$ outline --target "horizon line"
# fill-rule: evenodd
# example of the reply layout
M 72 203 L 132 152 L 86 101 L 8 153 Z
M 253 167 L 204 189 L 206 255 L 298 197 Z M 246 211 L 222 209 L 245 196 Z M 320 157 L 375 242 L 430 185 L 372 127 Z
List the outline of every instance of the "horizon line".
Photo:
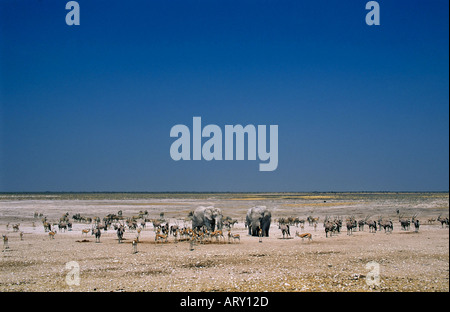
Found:
M 341 191 L 331 191 L 333 190 L 325 191 L 189 191 L 184 191 L 0 191 L 0 194 L 41 194 L 45 193 L 49 194 L 65 194 L 84 193 L 99 194 L 118 193 L 141 194 L 171 194 L 169 193 L 178 194 L 226 194 L 228 193 L 243 194 L 260 193 L 258 194 L 280 193 L 349 193 L 449 193 L 449 190 L 427 190 L 429 191 L 421 190 L 408 191 L 402 190 L 403 191 L 391 190 L 379 190 L 375 191 L 373 190 L 357 191 L 353 190 Z

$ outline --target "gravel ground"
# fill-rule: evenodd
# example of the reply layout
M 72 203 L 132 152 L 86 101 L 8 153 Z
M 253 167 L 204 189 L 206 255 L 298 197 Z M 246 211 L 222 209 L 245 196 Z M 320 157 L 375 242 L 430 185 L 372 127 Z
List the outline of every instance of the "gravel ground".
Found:
M 81 201 L 29 200 L 1 199 L 0 204 L 0 231 L 9 236 L 9 249 L 2 251 L 0 261 L 0 291 L 155 291 L 159 292 L 182 291 L 285 291 L 289 292 L 304 291 L 402 291 L 449 291 L 449 229 L 441 227 L 440 223 L 426 224 L 429 217 L 437 217 L 437 211 L 448 216 L 448 193 L 440 195 L 442 200 L 437 203 L 435 197 L 418 202 L 415 198 L 407 208 L 408 213 L 417 212 L 423 224 L 418 232 L 400 230 L 399 222 L 394 222 L 394 230 L 392 234 L 381 232 L 357 231 L 352 235 L 346 235 L 346 229 L 340 234 L 327 239 L 320 221 L 316 231 L 307 224 L 303 232 L 313 233 L 313 240 L 309 241 L 294 237 L 295 231 L 302 232 L 301 228 L 291 227 L 291 238 L 283 239 L 276 223 L 272 222 L 270 236 L 261 242 L 256 238 L 247 235 L 241 214 L 254 204 L 261 204 L 260 199 L 245 200 L 215 199 L 208 198 L 207 202 L 223 208 L 224 214 L 238 217 L 239 221 L 231 231 L 241 235 L 241 242 L 232 243 L 227 241 L 198 243 L 192 249 L 188 241 L 175 242 L 171 236 L 168 243 L 154 243 L 155 235 L 151 223 L 141 233 L 137 253 L 133 253 L 131 242 L 137 232 L 125 231 L 125 242 L 119 244 L 114 230 L 103 232 L 100 243 L 96 243 L 92 235 L 82 236 L 81 229 L 91 227 L 86 224 L 74 223 L 73 231 L 57 233 L 53 240 L 44 232 L 41 221 L 32 219 L 35 209 L 51 217 L 61 216 L 65 211 L 73 210 L 101 216 L 117 211 L 116 206 L 111 208 L 110 201 L 102 202 L 89 200 Z M 354 205 L 342 205 L 338 204 L 351 202 L 360 204 L 360 198 L 336 200 L 333 205 L 313 206 L 326 202 L 322 199 L 308 203 L 302 211 L 302 205 L 285 199 L 265 200 L 267 207 L 278 207 L 273 214 L 273 219 L 287 214 L 305 218 L 313 207 L 315 215 L 332 215 L 337 208 L 341 217 L 352 214 L 357 210 Z M 190 208 L 206 203 L 204 199 L 190 199 L 183 202 L 187 207 L 182 209 L 176 204 L 165 208 L 166 214 L 172 217 L 171 222 L 178 222 Z M 381 196 L 371 201 L 371 206 L 378 214 L 392 214 L 392 203 Z M 20 230 L 24 233 L 22 241 L 18 233 L 12 230 L 12 223 L 20 223 Z M 155 216 L 166 199 L 162 199 L 158 206 L 151 211 Z M 79 271 L 79 285 L 73 285 L 73 277 Z M 371 280 L 372 275 L 379 276 L 378 280 Z M 368 266 L 374 261 L 375 267 Z M 375 205 L 383 200 L 383 205 Z M 129 213 L 139 210 L 139 206 Z M 10 225 L 6 231 L 8 221 Z

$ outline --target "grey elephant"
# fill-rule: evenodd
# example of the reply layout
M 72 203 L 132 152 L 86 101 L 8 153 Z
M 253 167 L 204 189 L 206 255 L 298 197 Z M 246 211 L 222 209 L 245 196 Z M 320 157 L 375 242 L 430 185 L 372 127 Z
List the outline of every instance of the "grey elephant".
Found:
M 205 207 L 201 206 L 196 208 L 193 214 L 192 219 L 192 229 L 198 228 L 204 226 L 210 231 L 215 231 L 216 229 L 221 230 L 223 226 L 223 222 L 222 221 L 223 217 L 221 209 L 211 206 Z
M 248 234 L 254 236 L 258 236 L 260 228 L 262 231 L 262 236 L 269 237 L 269 232 L 271 221 L 271 212 L 264 206 L 256 206 L 258 207 L 253 207 L 248 210 L 246 217 L 246 223 L 248 227 Z

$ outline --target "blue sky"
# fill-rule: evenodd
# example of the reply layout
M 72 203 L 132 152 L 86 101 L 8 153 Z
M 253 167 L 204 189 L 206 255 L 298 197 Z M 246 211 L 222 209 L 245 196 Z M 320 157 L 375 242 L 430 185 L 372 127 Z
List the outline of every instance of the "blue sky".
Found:
M 449 1 L 379 1 L 381 26 L 365 25 L 366 1 L 247 1 L 120 1 L 80 0 L 80 26 L 65 25 L 66 1 L 36 0 L 25 1 L 1 0 L 0 8 L 0 191 L 379 191 L 449 191 Z M 192 128 L 192 116 L 202 116 L 202 124 L 217 124 L 223 128 L 225 124 L 279 125 L 278 169 L 272 172 L 258 172 L 259 161 L 173 161 L 168 151 L 174 139 L 168 135 L 172 126 L 182 123 Z

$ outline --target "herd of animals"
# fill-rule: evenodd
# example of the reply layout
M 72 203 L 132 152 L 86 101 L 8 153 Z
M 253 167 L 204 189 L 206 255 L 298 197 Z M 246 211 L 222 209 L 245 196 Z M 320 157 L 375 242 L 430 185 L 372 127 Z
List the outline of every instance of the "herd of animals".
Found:
M 78 213 L 72 216 L 72 222 L 69 217 L 69 213 L 64 214 L 57 222 L 49 222 L 43 214 L 35 212 L 34 219 L 41 219 L 44 230 L 48 234 L 50 239 L 54 239 L 57 232 L 71 231 L 73 222 L 91 224 L 90 228 L 81 229 L 81 236 L 93 235 L 96 242 L 100 242 L 102 231 L 115 230 L 119 243 L 123 243 L 125 230 L 136 234 L 132 240 L 133 252 L 137 252 L 137 245 L 142 230 L 146 228 L 147 222 L 151 222 L 155 230 L 155 243 L 166 243 L 172 236 L 175 242 L 182 241 L 198 242 L 202 243 L 209 242 L 225 242 L 227 236 L 229 242 L 240 242 L 240 235 L 232 232 L 233 227 L 238 221 L 229 217 L 224 217 L 221 209 L 212 206 L 206 207 L 201 206 L 188 214 L 187 220 L 192 223 L 192 227 L 175 224 L 171 225 L 164 220 L 162 212 L 159 219 L 148 219 L 148 211 L 140 211 L 138 215 L 130 217 L 124 217 L 121 210 L 116 214 L 109 214 L 102 219 L 82 216 Z M 373 233 L 384 230 L 385 233 L 391 233 L 394 228 L 394 223 L 391 218 L 379 217 L 375 219 L 368 217 L 358 220 L 353 215 L 345 218 L 326 216 L 323 221 L 323 227 L 327 238 L 341 233 L 341 229 L 345 227 L 349 236 L 356 230 L 363 231 L 365 226 L 369 226 L 369 232 Z M 260 243 L 263 237 L 269 237 L 269 232 L 272 221 L 271 211 L 266 206 L 257 206 L 249 209 L 245 217 L 245 226 L 249 235 L 259 237 Z M 320 217 L 308 216 L 305 220 L 297 217 L 283 217 L 275 220 L 283 238 L 291 238 L 290 227 L 300 228 L 300 232 L 296 231 L 295 236 L 304 239 L 312 240 L 312 233 L 303 233 L 306 221 L 316 232 Z M 401 230 L 410 231 L 411 224 L 418 233 L 421 224 L 416 214 L 407 219 L 397 211 L 397 215 Z M 449 218 L 440 215 L 436 218 L 428 218 L 426 223 L 431 224 L 436 221 L 440 222 L 442 228 L 449 228 Z M 20 223 L 12 225 L 13 232 L 19 232 L 20 238 L 23 241 L 23 232 L 19 229 Z M 7 233 L 3 235 L 4 250 L 9 249 Z M 9 222 L 5 228 L 9 230 Z M 33 227 L 37 226 L 32 222 Z

